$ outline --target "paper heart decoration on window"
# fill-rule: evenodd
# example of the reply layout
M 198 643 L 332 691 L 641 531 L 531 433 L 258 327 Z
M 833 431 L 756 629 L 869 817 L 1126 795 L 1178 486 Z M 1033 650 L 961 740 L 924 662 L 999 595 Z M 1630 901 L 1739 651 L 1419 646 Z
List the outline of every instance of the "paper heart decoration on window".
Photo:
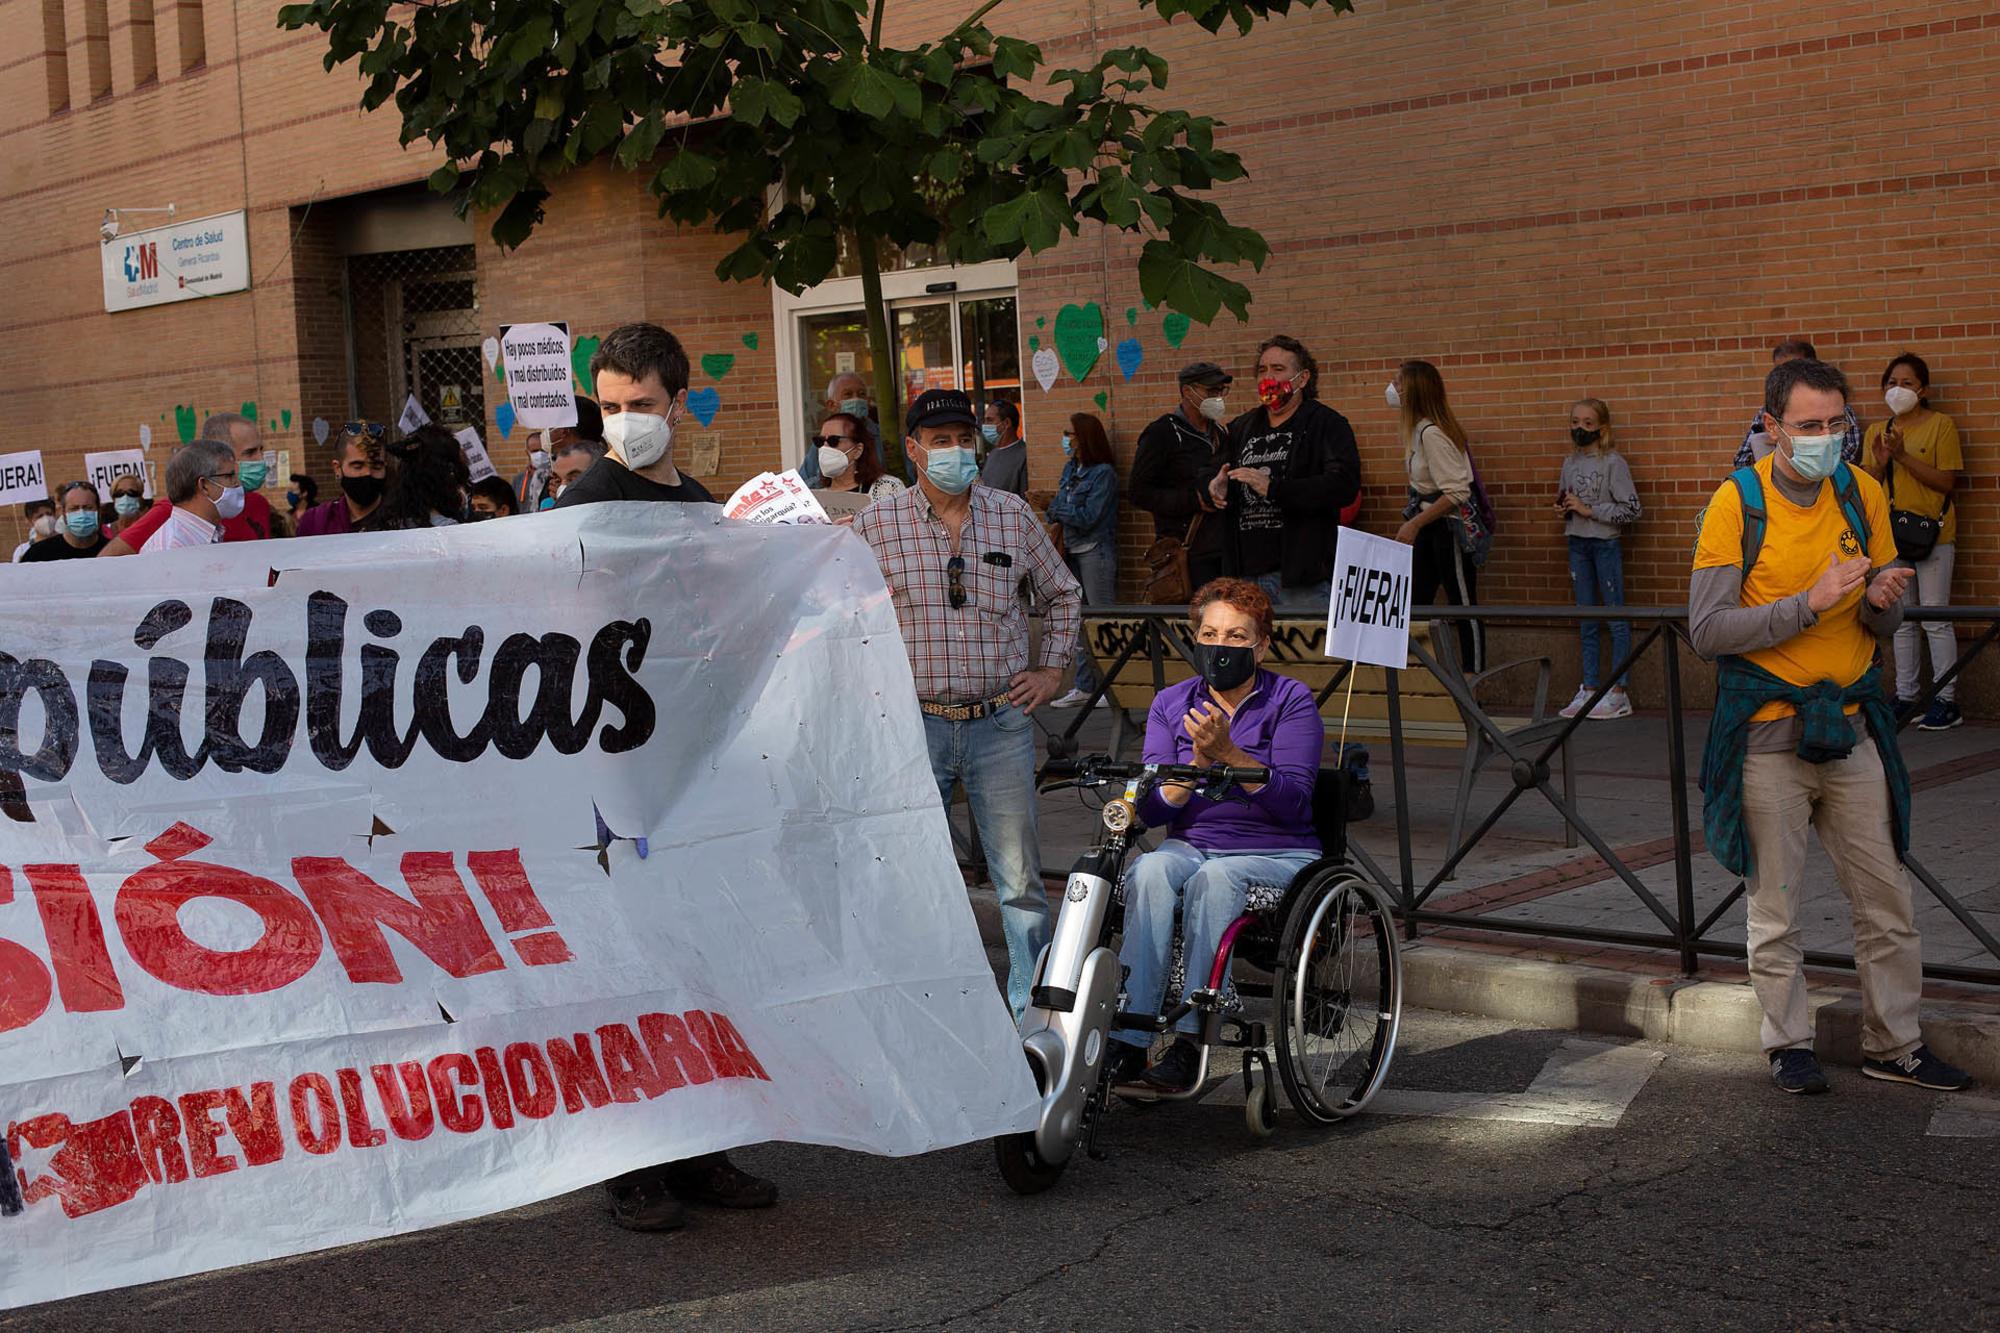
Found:
M 1060 361 L 1054 349 L 1045 346 L 1035 351 L 1032 358 L 1032 369 L 1036 379 L 1044 393 L 1048 392 L 1060 373 Z

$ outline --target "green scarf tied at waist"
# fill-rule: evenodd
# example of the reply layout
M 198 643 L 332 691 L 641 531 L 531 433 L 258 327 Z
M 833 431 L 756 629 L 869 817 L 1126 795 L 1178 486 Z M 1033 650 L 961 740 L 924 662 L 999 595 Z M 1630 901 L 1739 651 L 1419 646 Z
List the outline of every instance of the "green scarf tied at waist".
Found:
M 1709 851 L 1726 870 L 1745 877 L 1752 872 L 1752 860 L 1743 812 L 1743 774 L 1752 716 L 1767 703 L 1781 700 L 1797 707 L 1802 728 L 1796 756 L 1817 765 L 1849 756 L 1857 740 L 1845 706 L 1856 703 L 1877 745 L 1889 791 L 1895 848 L 1899 855 L 1909 848 L 1911 782 L 1896 740 L 1896 720 L 1881 688 L 1880 668 L 1874 666 L 1845 690 L 1826 680 L 1806 687 L 1792 685 L 1744 658 L 1726 655 L 1718 660 L 1718 696 L 1703 755 L 1700 783 L 1704 795 L 1703 826 Z

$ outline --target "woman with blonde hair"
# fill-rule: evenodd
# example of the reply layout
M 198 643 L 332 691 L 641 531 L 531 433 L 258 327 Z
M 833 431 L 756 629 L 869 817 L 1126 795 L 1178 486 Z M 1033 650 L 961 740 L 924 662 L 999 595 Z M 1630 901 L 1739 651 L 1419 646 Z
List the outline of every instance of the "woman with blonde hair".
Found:
M 1389 405 L 1398 409 L 1405 440 L 1409 498 L 1396 539 L 1412 546 L 1412 599 L 1415 606 L 1431 605 L 1441 592 L 1449 605 L 1476 605 L 1476 570 L 1490 532 L 1470 530 L 1463 516 L 1469 507 L 1474 512 L 1475 481 L 1466 433 L 1448 403 L 1442 378 L 1434 365 L 1421 359 L 1404 361 L 1385 392 Z M 1475 620 L 1458 620 L 1460 668 L 1473 675 L 1484 669 L 1484 628 Z
M 1624 605 L 1620 531 L 1641 516 L 1640 504 L 1626 460 L 1614 450 L 1611 410 L 1601 399 L 1585 397 L 1571 405 L 1569 434 L 1574 451 L 1562 463 L 1555 509 L 1564 521 L 1573 591 L 1579 607 Z M 1601 622 L 1585 619 L 1580 624 L 1582 680 L 1576 695 L 1561 711 L 1563 717 L 1573 717 L 1587 705 L 1600 687 Z M 1632 713 L 1623 674 L 1588 714 L 1594 720 L 1623 718 Z M 1624 661 L 1630 649 L 1630 622 L 1610 621 L 1611 658 L 1614 665 Z

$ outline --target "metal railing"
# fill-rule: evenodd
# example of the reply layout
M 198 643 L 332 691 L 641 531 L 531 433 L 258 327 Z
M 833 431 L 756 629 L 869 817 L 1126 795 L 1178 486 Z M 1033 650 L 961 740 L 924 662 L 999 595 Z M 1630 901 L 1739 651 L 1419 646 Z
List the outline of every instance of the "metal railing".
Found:
M 1602 674 L 1605 683 L 1584 709 L 1559 728 L 1537 728 L 1526 742 L 1482 704 L 1453 663 L 1413 635 L 1410 656 L 1430 678 L 1427 694 L 1448 693 L 1464 720 L 1469 745 L 1475 728 L 1506 763 L 1511 786 L 1424 882 L 1415 877 L 1403 704 L 1404 670 L 1383 672 L 1397 840 L 1397 871 L 1390 873 L 1352 837 L 1349 854 L 1393 899 L 1412 940 L 1426 924 L 1674 951 L 1685 974 L 1694 975 L 1702 957 L 1745 958 L 1745 944 L 1709 937 L 1716 924 L 1748 890 L 1742 879 L 1705 915 L 1696 913 L 1693 829 L 1681 670 L 1684 656 L 1693 653 L 1684 609 L 1486 606 L 1420 608 L 1419 620 L 1432 622 L 1436 634 L 1467 618 L 1494 625 L 1575 627 L 1585 620 L 1631 622 L 1634 638 L 1624 658 Z M 1674 891 L 1671 907 L 1653 892 L 1593 825 L 1583 807 L 1551 783 L 1550 764 L 1604 694 L 1650 652 L 1662 657 Z M 1431 905 L 1433 897 L 1517 802 L 1532 791 L 1546 801 L 1662 927 L 1657 933 L 1455 910 Z M 1165 687 L 1169 654 L 1193 666 L 1184 607 L 1108 606 L 1086 609 L 1086 633 L 1091 622 L 1138 622 L 1139 629 L 1116 650 L 1091 703 L 1138 674 L 1156 691 Z M 1908 621 L 1984 624 L 1984 632 L 1961 646 L 1955 666 L 1921 693 L 1914 716 L 2000 638 L 2000 607 L 1953 607 L 1909 611 Z M 2000 963 L 2000 940 L 1910 852 L 1902 858 L 1912 877 L 1942 904 L 1996 963 Z M 2000 966 L 1926 965 L 1927 977 L 2000 986 Z M 1064 730 L 1047 736 L 1050 755 L 1072 754 L 1092 708 L 1086 705 Z M 1353 664 L 1326 662 L 1315 644 L 1309 651 L 1333 673 L 1316 694 L 1321 710 L 1348 679 Z M 1281 671 L 1305 660 L 1304 643 L 1280 643 L 1270 666 Z M 1807 964 L 1853 969 L 1853 954 L 1806 951 Z M 1122 710 L 1114 710 L 1114 728 L 1121 741 L 1127 726 Z

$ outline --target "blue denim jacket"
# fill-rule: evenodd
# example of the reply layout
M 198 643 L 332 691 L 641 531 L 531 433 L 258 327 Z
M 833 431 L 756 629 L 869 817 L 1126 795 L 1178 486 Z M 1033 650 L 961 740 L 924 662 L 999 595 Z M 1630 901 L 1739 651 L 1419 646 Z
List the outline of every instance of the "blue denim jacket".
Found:
M 1110 464 L 1081 465 L 1073 458 L 1064 464 L 1057 492 L 1048 507 L 1048 517 L 1062 525 L 1065 551 L 1070 554 L 1082 554 L 1114 539 L 1117 513 L 1117 478 L 1115 468 Z

